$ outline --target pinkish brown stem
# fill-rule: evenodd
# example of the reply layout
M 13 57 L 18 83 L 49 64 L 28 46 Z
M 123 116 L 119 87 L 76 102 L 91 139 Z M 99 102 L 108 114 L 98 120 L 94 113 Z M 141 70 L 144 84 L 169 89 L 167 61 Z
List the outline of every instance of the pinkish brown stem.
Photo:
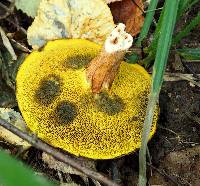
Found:
M 124 31 L 125 27 L 125 25 L 121 24 L 119 24 L 112 32 L 108 38 L 106 40 L 104 46 L 98 56 L 93 59 L 89 64 L 86 70 L 86 76 L 88 81 L 91 85 L 92 92 L 95 93 L 100 93 L 102 89 L 108 89 L 111 87 L 119 69 L 120 65 L 127 50 L 132 44 L 132 37 Z

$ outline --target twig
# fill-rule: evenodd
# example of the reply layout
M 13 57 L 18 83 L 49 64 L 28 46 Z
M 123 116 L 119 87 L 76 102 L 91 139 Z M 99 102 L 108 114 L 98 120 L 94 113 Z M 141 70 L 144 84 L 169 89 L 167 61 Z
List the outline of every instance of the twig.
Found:
M 25 46 L 18 42 L 13 39 L 11 39 L 11 43 L 15 45 L 15 47 L 22 51 L 27 53 L 31 53 L 33 51 L 29 49 Z
M 14 10 L 15 4 L 15 0 L 11 1 L 13 2 L 8 1 L 11 3 L 8 9 L 4 4 L 3 5 L 0 1 L 0 7 L 2 7 L 6 12 L 4 15 L 0 16 L 0 19 L 4 19 L 10 15 Z
M 120 186 L 108 178 L 99 173 L 92 170 L 81 165 L 75 161 L 69 156 L 63 153 L 58 151 L 58 149 L 54 148 L 46 143 L 42 141 L 34 136 L 32 136 L 20 130 L 6 121 L 0 118 L 0 125 L 13 133 L 21 138 L 25 140 L 31 144 L 36 148 L 41 150 L 51 155 L 56 159 L 70 165 L 71 166 L 76 169 L 83 173 L 89 177 L 109 186 Z
M 158 128 L 165 130 L 179 137 L 179 135 L 172 130 L 161 126 L 158 126 Z
M 180 183 L 177 181 L 176 181 L 166 173 L 166 172 L 155 167 L 151 164 L 147 162 L 147 165 L 153 169 L 157 172 L 164 177 L 165 177 L 175 184 L 176 185 L 181 185 L 181 183 Z
M 174 180 L 171 176 L 170 178 L 170 174 L 169 176 L 165 171 L 159 169 L 154 166 L 149 162 L 147 162 L 147 166 L 148 166 L 153 169 L 157 172 L 164 177 L 168 179 L 176 185 L 181 185 L 178 181 Z M 140 154 L 136 153 L 137 156 L 140 156 L 138 155 Z
M 200 87 L 200 83 L 196 81 L 195 82 L 196 78 L 191 74 L 187 74 L 177 73 L 165 73 L 164 76 L 164 81 L 175 81 L 186 80 L 199 87 Z M 200 74 L 195 74 L 198 75 Z
M 164 8 L 162 7 L 158 8 L 152 10 L 144 11 L 144 13 L 146 13 L 154 11 L 162 10 Z
M 144 11 L 144 13 L 153 12 L 153 11 L 162 10 L 164 8 L 162 7 L 158 8 L 157 8 L 153 10 Z

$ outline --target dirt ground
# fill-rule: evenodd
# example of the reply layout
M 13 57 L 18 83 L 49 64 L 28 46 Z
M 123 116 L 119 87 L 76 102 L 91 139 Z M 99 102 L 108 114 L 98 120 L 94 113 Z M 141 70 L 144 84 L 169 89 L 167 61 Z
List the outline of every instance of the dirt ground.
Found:
M 189 81 L 185 80 L 177 80 L 175 79 L 171 81 L 164 81 L 159 100 L 160 110 L 160 114 L 157 132 L 149 143 L 149 150 L 150 154 L 148 164 L 148 175 L 149 185 L 157 185 L 170 186 L 175 185 L 196 186 L 200 185 L 200 87 L 196 86 Z M 114 160 L 100 161 L 96 161 L 96 167 L 98 171 L 110 176 L 110 178 L 125 186 L 133 186 L 137 184 L 138 176 L 138 152 Z M 36 171 L 45 175 L 54 181 L 59 181 L 62 176 L 63 181 L 69 180 L 69 176 L 63 173 L 59 173 L 55 170 L 51 169 L 41 161 L 42 152 L 32 147 L 26 154 L 21 155 L 21 158 Z M 168 73 L 192 74 L 197 77 L 197 81 L 200 82 L 200 62 L 191 62 L 185 61 L 179 57 L 175 56 L 172 48 L 167 69 Z M 24 34 L 20 35 L 21 32 L 19 28 L 16 33 L 17 26 L 12 23 L 14 19 L 18 19 L 19 24 L 26 30 L 31 23 L 31 19 L 21 12 L 15 10 L 16 18 L 14 16 L 10 16 L 9 20 L 5 20 L 0 23 L 7 33 L 15 32 L 15 39 L 27 46 L 27 42 Z M 6 84 L 1 74 L 0 79 L 0 107 L 11 107 L 18 110 L 15 98 L 14 91 L 6 85 Z M 190 35 L 182 40 L 175 48 L 186 47 L 191 47 L 193 48 L 200 47 L 200 36 L 199 32 L 200 26 L 198 26 Z M 187 12 L 177 24 L 176 31 L 177 33 L 185 22 L 189 22 L 194 15 L 200 11 L 200 3 L 198 3 L 191 11 Z M 0 146 L 5 149 L 9 149 L 13 155 L 17 153 L 16 148 L 0 140 Z M 81 185 L 87 185 L 83 179 L 76 175 L 70 175 L 70 179 Z M 89 178 L 88 185 L 95 185 Z

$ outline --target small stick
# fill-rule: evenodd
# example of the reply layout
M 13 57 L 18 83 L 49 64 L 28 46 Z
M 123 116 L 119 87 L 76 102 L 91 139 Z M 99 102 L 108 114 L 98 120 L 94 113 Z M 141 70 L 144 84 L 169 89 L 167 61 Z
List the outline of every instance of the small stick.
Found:
M 93 179 L 97 180 L 102 183 L 108 186 L 119 186 L 119 185 L 108 178 L 99 173 L 92 170 L 81 165 L 75 161 L 69 156 L 63 153 L 58 151 L 59 150 L 55 148 L 42 141 L 34 136 L 32 136 L 20 130 L 6 121 L 0 118 L 0 125 L 13 133 L 21 138 L 25 140 L 31 144 L 36 148 L 45 152 L 51 155 L 56 159 L 70 165 L 71 166 L 76 169 L 83 173 L 89 177 Z
M 11 13 L 12 15 L 12 13 L 14 10 L 15 4 L 15 0 L 13 0 L 10 5 L 8 9 L 4 4 L 0 2 L 0 7 L 4 9 L 5 11 L 6 9 L 6 13 L 4 15 L 0 16 L 0 19 L 4 19 L 7 18 Z
M 174 179 L 163 170 L 161 170 L 158 168 L 157 168 L 151 164 L 152 163 L 147 162 L 147 166 L 151 167 L 153 169 L 161 175 L 166 178 L 170 180 L 168 181 L 170 181 L 176 185 L 181 185 L 179 182 Z M 136 153 L 137 156 L 140 156 L 138 155 L 140 154 Z
M 181 183 L 180 183 L 171 177 L 164 171 L 157 168 L 151 164 L 147 162 L 147 165 L 153 169 L 157 172 L 164 177 L 166 177 L 166 178 L 170 180 L 168 181 L 170 181 L 176 185 L 181 185 Z
M 18 42 L 13 39 L 10 40 L 12 44 L 14 44 L 16 48 L 22 51 L 27 53 L 31 53 L 33 51 L 27 48 L 27 47 Z
M 196 78 L 191 74 L 187 74 L 177 73 L 165 73 L 164 76 L 164 81 L 175 81 L 186 80 L 199 87 L 200 87 L 200 83 L 196 81 L 195 82 Z M 198 75 L 200 74 L 195 74 Z

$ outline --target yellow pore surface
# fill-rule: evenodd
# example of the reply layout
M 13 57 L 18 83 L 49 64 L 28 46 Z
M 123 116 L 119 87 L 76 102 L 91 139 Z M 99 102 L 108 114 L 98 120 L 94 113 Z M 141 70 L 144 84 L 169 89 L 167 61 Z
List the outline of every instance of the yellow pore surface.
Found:
M 76 39 L 71 39 L 67 40 L 58 40 L 49 42 L 41 52 L 36 51 L 31 53 L 22 64 L 17 75 L 17 98 L 20 110 L 29 128 L 42 139 L 53 146 L 63 149 L 78 156 L 82 156 L 95 159 L 110 159 L 124 155 L 134 151 L 140 147 L 141 141 L 141 133 L 144 120 L 150 86 L 150 76 L 142 67 L 136 64 L 130 64 L 122 62 L 119 72 L 110 90 L 102 92 L 98 95 L 92 95 L 89 85 L 86 80 L 85 67 L 98 53 L 101 47 L 96 44 L 86 40 Z M 157 110 L 154 116 L 153 124 L 149 138 L 154 134 L 156 127 L 158 113 Z

